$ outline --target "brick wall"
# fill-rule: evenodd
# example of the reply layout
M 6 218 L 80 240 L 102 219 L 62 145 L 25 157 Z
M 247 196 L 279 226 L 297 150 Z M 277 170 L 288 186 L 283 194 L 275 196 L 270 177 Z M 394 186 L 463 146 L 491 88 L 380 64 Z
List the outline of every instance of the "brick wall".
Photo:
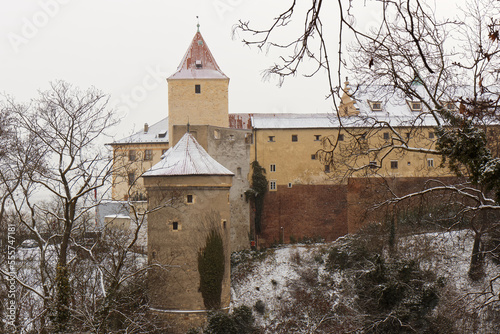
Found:
M 371 222 L 382 221 L 386 217 L 389 207 L 385 206 L 377 209 L 373 207 L 391 197 L 392 193 L 401 196 L 424 189 L 429 178 L 410 177 L 406 178 L 350 178 L 347 184 L 339 185 L 295 185 L 291 188 L 279 184 L 277 191 L 267 192 L 264 206 L 262 228 L 259 244 L 267 246 L 279 241 L 290 242 L 291 235 L 296 239 L 321 237 L 327 241 L 331 241 L 348 233 L 355 233 L 362 227 Z M 432 178 L 431 185 L 455 183 L 460 180 L 454 177 Z M 401 204 L 406 206 L 419 204 L 422 198 L 418 197 Z M 443 194 L 436 193 L 426 197 L 426 201 L 437 201 Z
M 289 243 L 291 236 L 297 240 L 305 238 L 322 238 L 327 241 L 331 241 L 347 233 L 347 187 L 343 185 L 293 185 L 292 189 L 286 186 L 278 185 L 277 191 L 267 192 L 264 206 L 262 232 L 258 243 L 269 246 L 275 242 L 283 241 Z

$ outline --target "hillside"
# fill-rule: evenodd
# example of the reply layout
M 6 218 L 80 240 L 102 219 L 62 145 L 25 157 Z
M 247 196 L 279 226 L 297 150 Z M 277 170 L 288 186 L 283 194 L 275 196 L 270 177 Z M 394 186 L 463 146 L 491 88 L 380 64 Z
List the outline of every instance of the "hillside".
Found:
M 328 244 L 298 244 L 252 252 L 242 252 L 233 255 L 232 291 L 233 307 L 245 305 L 253 308 L 257 324 L 264 333 L 389 333 L 497 333 L 500 325 L 499 288 L 499 267 L 486 257 L 485 277 L 473 283 L 467 276 L 473 240 L 470 233 L 465 230 L 439 233 L 429 233 L 399 238 L 391 252 L 386 238 L 372 231 L 353 236 L 348 236 Z

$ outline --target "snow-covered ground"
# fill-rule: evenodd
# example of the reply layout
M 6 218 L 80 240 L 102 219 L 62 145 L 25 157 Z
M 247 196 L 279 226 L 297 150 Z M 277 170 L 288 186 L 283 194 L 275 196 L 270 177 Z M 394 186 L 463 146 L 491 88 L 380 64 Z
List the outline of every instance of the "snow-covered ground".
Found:
M 331 246 L 344 242 L 340 239 L 334 243 L 307 245 L 289 245 L 278 248 L 266 250 L 266 256 L 260 255 L 264 259 L 255 259 L 243 262 L 233 268 L 232 287 L 232 307 L 246 305 L 253 308 L 259 300 L 265 305 L 265 311 L 261 313 L 254 311 L 257 324 L 266 328 L 272 328 L 283 314 L 280 310 L 291 297 L 290 287 L 307 283 L 299 281 L 304 279 L 304 272 L 314 273 L 317 277 L 317 284 L 322 284 L 324 276 L 328 275 L 328 281 L 331 287 L 329 295 L 334 297 L 342 279 L 341 273 L 332 273 L 325 270 L 325 266 L 326 252 Z M 422 269 L 431 269 L 440 277 L 444 278 L 449 286 L 459 293 L 457 297 L 462 301 L 467 300 L 470 305 L 474 303 L 483 303 L 489 298 L 499 303 L 500 279 L 492 280 L 500 274 L 500 267 L 488 260 L 486 262 L 486 276 L 482 281 L 472 282 L 468 277 L 468 272 L 473 241 L 473 236 L 469 230 L 440 233 L 427 233 L 399 239 L 398 250 L 402 257 L 417 258 Z M 490 327 L 476 331 L 480 333 L 493 333 Z M 272 333 L 268 329 L 265 333 Z

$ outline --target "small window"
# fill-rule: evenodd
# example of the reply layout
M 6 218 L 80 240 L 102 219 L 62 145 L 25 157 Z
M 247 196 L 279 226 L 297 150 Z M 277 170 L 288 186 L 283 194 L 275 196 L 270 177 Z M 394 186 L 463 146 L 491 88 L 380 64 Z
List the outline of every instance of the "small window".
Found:
M 427 167 L 434 167 L 434 159 L 430 158 L 428 159 L 427 160 Z
M 369 167 L 372 168 L 377 168 L 377 162 L 375 161 L 370 161 L 369 163 Z
M 134 184 L 135 180 L 135 173 L 133 172 L 129 173 L 128 174 L 128 185 L 130 186 Z
M 197 94 L 201 94 L 201 86 L 200 84 L 196 84 L 195 87 L 195 93 Z
M 130 161 L 136 161 L 136 151 L 134 150 L 129 150 L 128 154 L 129 160 Z
M 370 107 L 372 111 L 382 111 L 382 102 L 380 101 L 369 101 Z
M 389 140 L 389 132 L 384 132 L 383 135 L 383 139 L 385 140 Z
M 152 154 L 152 150 L 145 150 L 144 153 L 144 160 L 147 161 L 152 160 L 153 156 Z
M 434 139 L 435 135 L 434 132 L 429 132 L 428 135 L 429 140 L 430 139 Z
M 411 135 L 411 133 L 410 132 L 406 132 L 405 135 L 407 139 L 410 139 Z
M 165 138 L 167 134 L 167 130 L 164 130 L 159 133 L 158 134 L 158 138 Z
M 292 188 L 292 183 L 288 183 L 288 188 Z
M 200 60 L 196 60 L 195 65 L 196 63 L 196 68 L 201 69 L 202 67 L 202 61 Z
M 226 220 L 222 220 L 222 225 L 223 229 L 226 229 L 227 225 L 227 221 Z
M 271 142 L 275 142 L 275 136 L 268 136 L 268 141 Z
M 247 133 L 246 135 L 245 133 L 245 143 L 248 144 L 253 144 L 253 135 L 251 133 Z
M 312 154 L 311 156 L 311 160 L 316 160 L 316 154 Z
M 178 230 L 179 226 L 178 222 L 172 222 L 172 230 Z
M 234 135 L 230 134 L 232 135 L 229 135 L 229 141 L 234 141 L 235 139 Z
M 366 140 L 366 133 L 364 133 L 360 135 L 360 140 Z
M 324 165 L 324 172 L 326 173 L 330 173 L 330 165 Z
M 412 102 L 409 102 L 411 110 L 414 111 L 421 111 L 422 109 L 422 103 L 420 102 L 416 102 L 410 101 Z
M 410 160 L 409 162 L 408 160 L 407 165 L 410 166 L 411 164 Z
M 241 167 L 238 167 L 237 170 L 237 178 L 240 179 L 242 178 L 242 171 Z
M 276 181 L 272 181 L 274 180 L 270 181 L 269 186 L 270 186 L 270 190 L 276 190 Z
M 216 129 L 214 131 L 214 139 L 220 139 L 220 130 Z
M 191 204 L 194 203 L 194 198 L 192 194 L 188 194 L 186 198 L 186 202 Z
M 270 167 L 270 172 L 275 172 L 276 170 L 276 165 L 275 164 L 271 164 Z
M 292 135 L 291 140 L 293 142 L 297 142 L 298 140 L 298 135 Z
M 398 169 L 398 161 L 391 161 L 390 163 L 391 169 Z
M 315 139 L 313 140 L 317 141 L 320 141 L 321 139 L 321 135 L 314 135 Z
M 339 134 L 338 137 L 338 141 L 344 141 L 344 134 Z

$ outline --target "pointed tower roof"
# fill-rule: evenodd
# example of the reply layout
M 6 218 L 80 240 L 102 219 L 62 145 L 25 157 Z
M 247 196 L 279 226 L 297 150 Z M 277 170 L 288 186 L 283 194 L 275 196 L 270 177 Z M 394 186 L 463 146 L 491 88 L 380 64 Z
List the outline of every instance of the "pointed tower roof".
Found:
M 161 161 L 148 170 L 143 176 L 176 176 L 199 175 L 234 175 L 231 171 L 224 167 L 209 155 L 190 133 L 186 133 L 175 146 L 169 149 L 163 156 Z
M 198 30 L 193 39 L 190 46 L 187 51 L 175 73 L 168 78 L 168 80 L 175 79 L 229 79 L 220 69 L 215 60 L 201 34 Z

